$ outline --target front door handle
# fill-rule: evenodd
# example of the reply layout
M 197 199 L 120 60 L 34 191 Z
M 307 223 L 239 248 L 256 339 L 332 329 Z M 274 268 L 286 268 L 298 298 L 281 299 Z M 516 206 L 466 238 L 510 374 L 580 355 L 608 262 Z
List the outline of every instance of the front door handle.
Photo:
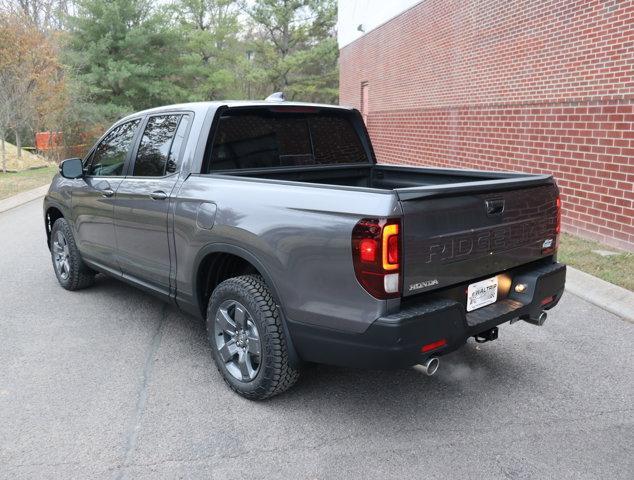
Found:
M 111 187 L 110 183 L 106 180 L 102 180 L 97 183 L 94 187 L 103 197 L 111 197 L 113 196 L 115 192 Z
M 157 191 L 155 191 L 150 194 L 150 197 L 155 200 L 164 200 L 167 198 L 167 194 L 163 191 L 159 190 Z

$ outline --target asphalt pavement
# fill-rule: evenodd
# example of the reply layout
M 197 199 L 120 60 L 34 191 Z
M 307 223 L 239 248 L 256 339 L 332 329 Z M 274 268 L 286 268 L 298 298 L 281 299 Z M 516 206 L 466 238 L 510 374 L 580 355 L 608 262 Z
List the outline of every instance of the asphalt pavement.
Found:
M 498 341 L 478 345 L 470 341 L 464 349 L 442 358 L 438 374 L 429 378 L 415 368 L 392 371 L 368 371 L 317 366 L 307 369 L 297 385 L 283 395 L 261 403 L 244 400 L 226 388 L 212 362 L 201 323 L 154 298 L 113 279 L 99 276 L 94 288 L 69 293 L 57 285 L 46 246 L 40 199 L 0 214 L 0 478 L 102 478 L 327 479 L 450 478 L 507 479 L 630 479 L 634 477 L 634 347 L 634 325 L 567 292 L 542 328 L 522 322 L 501 327 Z

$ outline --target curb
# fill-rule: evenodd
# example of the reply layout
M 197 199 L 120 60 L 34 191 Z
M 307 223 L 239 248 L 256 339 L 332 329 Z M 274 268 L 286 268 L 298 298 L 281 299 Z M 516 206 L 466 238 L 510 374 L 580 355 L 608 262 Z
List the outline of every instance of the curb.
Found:
M 613 284 L 571 267 L 567 266 L 566 290 L 575 295 L 603 309 L 620 317 L 624 320 L 634 324 L 634 293 L 626 289 Z
M 32 201 L 37 199 L 45 195 L 49 188 L 49 183 L 40 187 L 30 190 L 22 192 L 2 200 L 0 200 L 0 213 L 4 212 Z

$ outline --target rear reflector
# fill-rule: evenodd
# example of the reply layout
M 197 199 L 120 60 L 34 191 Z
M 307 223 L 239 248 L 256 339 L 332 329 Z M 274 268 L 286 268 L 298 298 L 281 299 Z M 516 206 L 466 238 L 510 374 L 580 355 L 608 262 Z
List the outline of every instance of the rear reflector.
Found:
M 540 305 L 543 306 L 548 304 L 554 301 L 554 296 L 550 296 L 548 297 L 547 297 L 542 300 L 541 299 Z
M 443 339 L 427 344 L 421 347 L 421 352 L 425 353 L 426 352 L 439 348 L 446 345 L 447 343 L 446 339 Z

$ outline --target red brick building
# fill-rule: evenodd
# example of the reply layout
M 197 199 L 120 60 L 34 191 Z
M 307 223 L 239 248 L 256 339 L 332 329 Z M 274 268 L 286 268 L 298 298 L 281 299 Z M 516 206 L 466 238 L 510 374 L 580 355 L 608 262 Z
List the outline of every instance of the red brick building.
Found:
M 634 251 L 634 0 L 560 0 L 538 1 L 502 0 L 423 0 L 371 30 L 361 24 L 354 29 L 366 32 L 340 49 L 340 102 L 362 109 L 379 162 L 452 167 L 551 173 L 558 179 L 564 207 L 563 230 Z

